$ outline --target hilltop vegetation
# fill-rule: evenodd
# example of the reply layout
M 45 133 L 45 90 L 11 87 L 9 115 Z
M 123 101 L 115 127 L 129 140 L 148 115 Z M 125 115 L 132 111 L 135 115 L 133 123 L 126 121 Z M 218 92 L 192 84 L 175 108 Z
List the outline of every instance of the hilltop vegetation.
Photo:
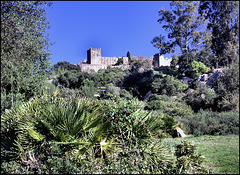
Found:
M 44 32 L 49 27 L 45 15 L 43 5 L 50 6 L 48 2 L 24 2 L 2 1 L 1 6 L 1 134 L 1 173 L 116 173 L 149 173 L 194 174 L 211 173 L 211 168 L 205 163 L 204 158 L 197 150 L 195 145 L 185 140 L 175 144 L 164 144 L 165 138 L 176 138 L 175 127 L 181 127 L 185 134 L 195 136 L 212 135 L 210 136 L 239 135 L 239 17 L 238 12 L 239 2 L 231 1 L 171 2 L 172 11 L 159 10 L 160 24 L 164 24 L 163 28 L 169 30 L 168 41 L 162 36 L 153 38 L 153 43 L 163 54 L 171 52 L 176 53 L 179 48 L 180 53 L 174 55 L 170 66 L 163 69 L 152 69 L 148 62 L 131 59 L 130 69 L 124 70 L 109 67 L 92 73 L 82 72 L 80 68 L 65 61 L 50 66 L 49 55 L 47 48 L 50 43 Z M 210 69 L 228 66 L 208 86 L 205 82 L 198 81 L 198 76 L 207 73 Z M 194 80 L 188 83 L 183 82 L 183 77 L 188 77 Z M 200 24 L 204 30 L 198 30 Z M 130 51 L 126 57 L 131 58 Z

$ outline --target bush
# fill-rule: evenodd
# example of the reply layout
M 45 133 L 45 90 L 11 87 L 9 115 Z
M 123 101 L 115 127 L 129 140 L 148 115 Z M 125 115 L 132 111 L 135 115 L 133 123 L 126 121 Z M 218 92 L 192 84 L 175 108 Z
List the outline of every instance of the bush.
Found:
M 176 146 L 176 149 L 175 154 L 177 158 L 177 163 L 176 167 L 177 171 L 177 174 L 208 174 L 209 172 L 209 171 L 205 165 L 204 167 L 203 161 L 204 163 L 204 158 L 201 153 L 199 154 L 196 153 L 196 145 L 186 142 L 188 141 L 183 140 L 180 144 Z
M 199 85 L 196 90 L 192 93 L 187 93 L 183 99 L 189 106 L 191 106 L 195 113 L 201 109 L 206 109 L 217 110 L 216 101 L 216 94 L 214 90 L 208 87 L 204 84 L 199 84 Z
M 183 119 L 182 120 L 186 129 L 189 134 L 192 134 L 196 136 L 205 135 L 222 135 L 235 134 L 239 134 L 239 114 L 235 112 L 226 112 L 220 113 L 201 110 L 199 112 L 193 115 Z
M 230 68 L 230 69 L 223 70 L 223 71 L 220 75 L 220 77 L 211 84 L 212 87 L 215 91 L 217 95 L 218 99 L 217 103 L 218 107 L 218 111 L 234 111 L 238 112 L 239 110 L 239 59 L 237 59 L 237 60 Z
M 126 100 L 131 100 L 133 98 L 132 94 L 128 91 L 124 89 L 121 89 L 120 92 L 120 97 L 123 98 L 128 99 Z
M 185 102 L 176 100 L 170 98 L 165 95 L 158 95 L 154 94 L 150 96 L 145 107 L 146 110 L 154 110 L 161 111 L 161 112 L 173 117 L 183 117 L 194 114 L 190 106 L 188 106 Z
M 174 78 L 173 76 L 167 75 L 162 78 L 157 78 L 153 81 L 152 86 L 152 92 L 161 95 L 166 95 L 171 96 L 175 95 L 179 92 L 182 92 L 188 88 L 188 85 L 183 83 L 179 80 Z
M 112 97 L 112 100 L 101 100 L 101 101 L 83 98 L 64 98 L 57 91 L 51 95 L 47 94 L 40 97 L 35 97 L 30 101 L 8 111 L 2 115 L 1 140 L 2 147 L 1 154 L 4 159 L 1 164 L 1 172 L 6 173 L 44 173 L 48 174 L 67 173 L 136 173 L 170 173 L 179 172 L 176 166 L 176 160 L 171 149 L 163 146 L 159 138 L 167 136 L 172 130 L 175 120 L 167 115 L 154 115 L 149 111 L 144 111 L 144 103 L 136 99 L 128 100 L 124 100 L 118 97 Z
M 187 72 L 186 73 L 187 76 L 194 79 L 195 78 L 196 78 L 202 74 L 203 74 L 209 71 L 210 69 L 209 67 L 205 67 L 207 66 L 203 63 L 199 61 L 198 62 L 194 60 L 194 61 L 191 62 L 190 67 L 191 65 L 191 70 Z

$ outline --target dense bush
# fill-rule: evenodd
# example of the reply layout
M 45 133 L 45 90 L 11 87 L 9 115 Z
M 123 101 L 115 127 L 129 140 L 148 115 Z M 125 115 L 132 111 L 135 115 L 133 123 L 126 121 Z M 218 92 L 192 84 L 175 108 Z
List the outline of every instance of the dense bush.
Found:
M 161 95 L 165 95 L 163 94 L 170 96 L 176 95 L 179 92 L 185 91 L 188 86 L 188 85 L 183 83 L 179 80 L 174 78 L 173 76 L 167 75 L 162 78 L 157 78 L 153 81 L 152 86 L 152 92 Z
M 196 112 L 201 109 L 206 109 L 217 110 L 216 98 L 217 96 L 214 90 L 209 87 L 208 87 L 204 84 L 199 84 L 199 86 L 192 92 L 188 92 L 183 98 L 183 99 L 187 104 L 191 106 L 194 111 Z
M 59 72 L 59 73 L 62 72 L 68 71 L 75 70 L 79 72 L 81 71 L 80 67 L 77 65 L 72 64 L 66 61 L 62 62 L 59 62 L 53 65 L 54 71 Z
M 199 112 L 191 116 L 186 117 L 188 118 L 183 118 L 182 121 L 188 133 L 188 134 L 192 134 L 196 136 L 203 135 L 220 135 L 235 134 L 239 134 L 239 114 L 235 112 L 226 112 L 220 113 L 201 110 Z
M 205 65 L 205 64 L 200 61 L 195 61 L 195 60 L 191 62 L 190 65 L 191 68 L 190 71 L 186 72 L 186 75 L 191 78 L 193 78 L 193 79 L 198 77 L 200 75 L 206 73 L 211 69 Z
M 239 59 L 237 59 L 234 63 L 230 69 L 223 70 L 223 71 L 220 75 L 220 77 L 211 84 L 212 87 L 216 92 L 218 99 L 218 111 L 239 111 Z
M 207 167 L 203 165 L 204 159 L 204 158 L 201 153 L 199 154 L 196 153 L 196 145 L 193 144 L 183 140 L 181 143 L 176 146 L 176 150 L 175 154 L 177 158 L 177 170 L 180 170 L 176 173 L 179 174 L 200 174 L 204 173 L 205 174 L 209 174 L 210 172 Z
M 129 100 L 133 98 L 132 94 L 128 91 L 124 89 L 121 89 L 120 92 L 120 96 L 121 98 Z
M 99 80 L 98 80 L 100 84 L 99 86 L 107 86 L 107 84 L 113 84 L 115 86 L 122 87 L 123 85 L 124 78 L 127 74 L 127 71 L 123 71 L 122 69 L 118 68 L 110 68 L 106 69 L 101 69 L 95 74 L 93 75 L 99 78 Z
M 156 110 L 169 115 L 169 116 L 176 117 L 176 116 L 181 118 L 193 114 L 193 112 L 190 106 L 185 103 L 184 101 L 180 101 L 176 99 L 172 99 L 166 95 L 160 95 L 152 94 L 149 98 L 146 104 L 145 109 L 148 110 Z
M 131 73 L 128 74 L 124 77 L 123 86 L 127 88 L 127 90 L 131 92 L 131 95 L 132 93 L 134 97 L 138 97 L 139 99 L 143 99 L 147 92 L 151 90 L 151 86 L 153 79 L 153 71 L 151 70 L 148 71 L 140 72 L 135 71 Z
M 136 99 L 126 100 L 114 96 L 109 100 L 103 100 L 99 101 L 95 100 L 63 97 L 57 90 L 54 94 L 34 98 L 30 101 L 21 105 L 17 108 L 8 111 L 2 115 L 1 140 L 1 153 L 3 160 L 1 166 L 1 172 L 24 173 L 101 173 L 159 173 L 172 173 L 178 171 L 173 153 L 167 148 L 162 145 L 160 138 L 165 137 L 172 129 L 175 121 L 170 117 L 166 115 L 152 115 L 151 112 L 144 110 L 144 103 Z

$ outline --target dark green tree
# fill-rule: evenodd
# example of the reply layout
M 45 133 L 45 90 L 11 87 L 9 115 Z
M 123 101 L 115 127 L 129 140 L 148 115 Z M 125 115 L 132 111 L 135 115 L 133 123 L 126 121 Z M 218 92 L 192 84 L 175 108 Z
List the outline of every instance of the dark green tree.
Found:
M 119 65 L 123 64 L 123 58 L 118 58 L 118 60 L 116 64 L 117 65 Z
M 209 36 L 209 45 L 211 49 L 213 54 L 215 55 L 215 59 L 212 59 L 211 62 L 214 67 L 219 67 L 231 65 L 239 56 L 239 1 L 201 1 L 199 12 L 208 22 L 207 25 L 208 30 L 211 32 L 211 36 Z
M 131 62 L 131 56 L 129 50 L 127 53 L 128 61 Z
M 80 67 L 76 65 L 70 63 L 66 61 L 62 61 L 64 62 L 59 62 L 57 63 L 53 66 L 55 71 L 59 72 L 63 72 L 69 70 L 74 70 L 81 71 Z
M 161 95 L 166 95 L 170 96 L 177 95 L 177 93 L 182 92 L 188 88 L 188 85 L 181 83 L 181 81 L 177 79 L 172 76 L 168 75 L 167 75 L 162 78 L 156 78 L 152 83 L 152 92 Z
M 48 71 L 50 69 L 49 54 L 48 48 L 49 44 L 49 39 L 45 32 L 50 26 L 46 17 L 45 6 L 51 6 L 50 2 L 36 1 L 29 2 L 27 1 L 1 1 L 1 101 L 6 100 L 10 102 L 7 106 L 2 106 L 2 110 L 9 108 L 18 102 L 23 100 L 27 100 L 32 96 L 40 92 L 44 82 L 46 80 Z

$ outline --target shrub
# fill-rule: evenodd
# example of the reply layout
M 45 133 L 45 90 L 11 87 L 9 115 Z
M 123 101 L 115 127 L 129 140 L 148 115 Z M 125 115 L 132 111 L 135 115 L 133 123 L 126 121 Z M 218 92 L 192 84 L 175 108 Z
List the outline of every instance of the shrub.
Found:
M 121 98 L 125 98 L 125 99 L 129 100 L 133 98 L 132 94 L 128 91 L 124 89 L 121 89 L 120 92 L 120 96 Z
M 81 87 L 81 91 L 80 92 L 84 97 L 93 98 L 94 94 L 96 93 L 97 89 L 95 86 L 93 81 L 88 79 L 85 79 L 83 82 L 84 86 Z
M 194 61 L 191 62 L 190 67 L 191 65 L 191 70 L 187 72 L 186 71 L 187 76 L 189 76 L 191 78 L 196 78 L 200 75 L 205 73 L 209 71 L 210 69 L 209 67 L 205 67 L 207 66 L 203 63 L 199 61 L 198 62 L 194 60 Z
M 235 112 L 226 112 L 220 113 L 201 110 L 199 112 L 193 115 L 183 119 L 182 120 L 186 129 L 189 134 L 192 134 L 196 136 L 205 135 L 222 135 L 235 134 L 239 134 L 239 114 Z
M 204 84 L 200 84 L 197 88 L 193 93 L 187 93 L 183 98 L 183 99 L 187 104 L 191 106 L 194 111 L 195 112 L 196 112 L 201 109 L 206 109 L 217 110 L 216 101 L 216 94 L 214 90 L 208 87 Z
M 108 93 L 110 93 L 115 96 L 119 96 L 120 94 L 119 90 L 120 92 L 120 88 L 113 85 L 114 84 L 109 84 L 108 83 L 107 88 Z
M 173 76 L 167 75 L 162 78 L 157 78 L 153 81 L 152 86 L 152 92 L 161 95 L 166 95 L 171 96 L 175 95 L 179 92 L 181 92 L 185 90 L 188 86 L 188 85 L 181 82 L 179 81 L 181 80 L 175 79 Z
M 149 111 L 144 110 L 144 103 L 136 99 L 126 100 L 113 96 L 111 100 L 101 100 L 101 101 L 83 98 L 64 98 L 58 92 L 54 92 L 51 96 L 47 94 L 40 97 L 35 97 L 30 101 L 8 111 L 2 115 L 1 140 L 2 148 L 1 153 L 4 159 L 1 165 L 1 172 L 6 173 L 43 173 L 50 174 L 65 173 L 67 174 L 78 173 L 170 173 L 179 172 L 176 166 L 175 158 L 171 149 L 163 146 L 159 137 L 165 137 L 171 130 L 175 123 L 172 117 L 165 115 L 154 115 Z
M 194 114 L 190 106 L 188 106 L 185 102 L 172 99 L 166 96 L 162 95 L 156 95 L 154 94 L 150 96 L 147 102 L 145 109 L 148 110 L 157 110 L 169 115 L 169 116 L 176 117 L 183 117 Z
M 175 154 L 177 158 L 176 167 L 177 174 L 208 174 L 209 172 L 209 171 L 205 165 L 204 167 L 203 161 L 204 163 L 204 158 L 201 153 L 199 154 L 196 153 L 196 145 L 186 142 L 188 141 L 183 140 L 180 144 L 176 146 L 176 149 Z

